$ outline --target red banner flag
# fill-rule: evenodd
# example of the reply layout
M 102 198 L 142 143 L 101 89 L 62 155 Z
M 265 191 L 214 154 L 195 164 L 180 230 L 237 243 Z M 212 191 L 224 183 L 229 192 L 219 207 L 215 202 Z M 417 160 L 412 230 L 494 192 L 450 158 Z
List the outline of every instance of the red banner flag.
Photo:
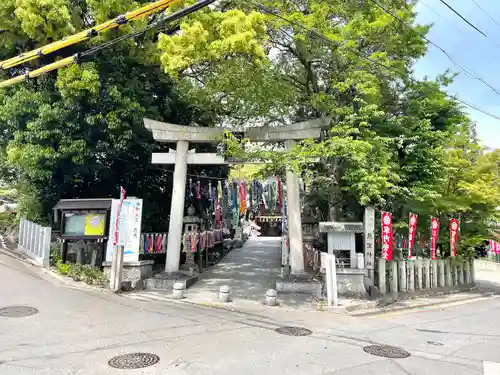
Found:
M 450 244 L 451 256 L 455 257 L 456 255 L 456 244 L 458 239 L 459 227 L 459 223 L 458 219 L 451 218 L 450 223 Z
M 415 237 L 417 222 L 417 215 L 415 214 L 410 213 L 409 216 L 409 222 L 408 253 L 408 259 L 412 259 L 412 252 L 414 245 Z
M 439 231 L 439 222 L 438 218 L 432 217 L 431 220 L 431 256 L 434 261 L 436 258 L 436 248 L 438 239 Z
M 120 187 L 120 200 L 119 205 L 117 211 L 114 228 L 113 242 L 113 246 L 116 246 L 118 243 L 119 223 L 120 213 L 122 204 L 125 199 L 126 193 L 125 189 L 122 187 Z
M 382 258 L 388 261 L 392 260 L 393 238 L 392 221 L 392 217 L 391 213 L 387 212 L 381 212 L 382 224 Z

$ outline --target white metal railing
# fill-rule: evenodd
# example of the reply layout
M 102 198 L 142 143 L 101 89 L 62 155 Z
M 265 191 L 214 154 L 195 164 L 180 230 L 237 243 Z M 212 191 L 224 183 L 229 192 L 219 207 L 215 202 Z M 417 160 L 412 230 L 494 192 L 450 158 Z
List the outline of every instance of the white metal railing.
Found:
M 18 243 L 18 249 L 33 259 L 41 265 L 45 267 L 49 265 L 51 238 L 51 228 L 42 226 L 25 219 L 21 218 L 19 230 Z

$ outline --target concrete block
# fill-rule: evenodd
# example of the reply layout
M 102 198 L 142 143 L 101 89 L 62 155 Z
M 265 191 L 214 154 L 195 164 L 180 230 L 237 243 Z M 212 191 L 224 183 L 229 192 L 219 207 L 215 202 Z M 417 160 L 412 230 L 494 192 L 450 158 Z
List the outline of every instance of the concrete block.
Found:
M 422 261 L 423 271 L 423 289 L 430 289 L 431 287 L 431 272 L 430 261 L 429 259 L 425 259 Z
M 465 283 L 464 276 L 464 264 L 462 261 L 458 266 L 458 283 L 459 285 L 463 285 Z
M 438 287 L 438 265 L 437 260 L 432 260 L 430 261 L 431 267 L 431 288 L 433 288 L 433 289 Z
M 218 297 L 219 301 L 223 302 L 225 303 L 230 302 L 230 287 L 228 286 L 221 286 L 219 291 L 219 295 Z
M 299 278 L 292 276 L 286 276 L 276 280 L 276 291 L 279 293 L 288 293 L 311 294 L 316 296 L 320 296 L 322 288 L 321 282 L 314 280 L 306 278 Z
M 275 306 L 277 303 L 277 291 L 274 289 L 269 289 L 266 293 L 266 305 L 271 306 Z
M 149 260 L 145 261 L 129 262 L 123 264 L 121 276 L 121 280 L 124 282 L 130 282 L 131 288 L 133 290 L 138 290 L 143 289 L 145 282 L 148 278 L 151 278 L 153 273 L 152 268 L 155 261 Z M 109 279 L 111 275 L 111 261 L 107 261 L 102 263 L 103 271 Z
M 422 261 L 420 260 L 415 260 L 415 264 L 416 284 L 416 289 L 418 290 L 422 290 L 423 288 L 423 268 Z
M 407 270 L 406 268 L 407 264 L 405 260 L 401 260 L 399 261 L 398 262 L 398 283 L 399 291 L 402 292 L 406 292 L 407 290 Z
M 172 297 L 175 299 L 181 299 L 184 297 L 185 285 L 184 283 L 180 282 L 176 282 L 173 286 L 173 292 Z
M 470 259 L 471 278 L 471 283 L 475 283 L 476 279 L 476 265 L 475 265 L 477 260 L 475 259 Z
M 445 273 L 444 260 L 438 260 L 438 264 L 437 268 L 438 274 L 438 287 L 445 287 Z
M 450 260 L 449 258 L 444 261 L 445 275 L 445 286 L 448 287 L 449 287 L 453 286 L 453 276 L 451 258 Z
M 407 263 L 408 276 L 407 281 L 407 288 L 408 292 L 414 292 L 415 290 L 415 261 L 411 260 L 408 260 Z
M 386 268 L 386 261 L 383 259 L 378 259 L 378 288 L 381 294 L 386 294 L 387 292 Z
M 390 278 L 391 276 L 390 285 L 390 290 L 393 301 L 398 299 L 398 262 L 396 261 L 391 261 L 390 264 Z

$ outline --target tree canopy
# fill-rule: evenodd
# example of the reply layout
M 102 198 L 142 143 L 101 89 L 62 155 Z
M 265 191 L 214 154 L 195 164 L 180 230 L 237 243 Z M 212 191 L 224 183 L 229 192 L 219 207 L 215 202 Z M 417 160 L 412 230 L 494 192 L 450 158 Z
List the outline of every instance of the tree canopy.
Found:
M 372 2 L 346 1 L 292 0 L 276 2 L 272 1 L 225 3 L 218 8 L 204 11 L 190 17 L 181 24 L 182 35 L 161 35 L 158 42 L 163 70 L 175 79 L 185 97 L 212 112 L 220 123 L 242 125 L 280 125 L 326 116 L 332 119 L 330 127 L 321 141 L 306 140 L 289 153 L 260 151 L 260 156 L 275 161 L 269 173 L 282 173 L 287 165 L 301 171 L 308 185 L 306 197 L 310 204 L 321 208 L 324 218 L 347 219 L 360 218 L 363 205 L 370 204 L 380 209 L 392 211 L 397 221 L 407 222 L 409 212 L 419 212 L 422 233 L 428 230 L 428 214 L 443 217 L 460 216 L 467 245 L 489 237 L 489 222 L 493 222 L 500 202 L 498 175 L 493 162 L 497 153 L 485 154 L 474 134 L 474 125 L 456 100 L 446 94 L 446 86 L 452 82 L 453 75 L 448 72 L 434 80 L 417 81 L 412 76 L 414 63 L 426 54 L 427 47 L 423 38 L 430 26 L 415 24 L 414 2 L 400 1 L 382 1 L 399 19 L 394 18 Z M 228 148 L 232 153 L 252 154 L 235 145 L 235 139 Z
M 18 186 L 23 214 L 38 220 L 50 220 L 52 208 L 60 198 L 91 198 L 118 197 L 119 186 L 124 186 L 129 196 L 136 196 L 145 199 L 145 229 L 165 230 L 170 202 L 172 172 L 150 164 L 152 151 L 168 151 L 169 145 L 157 144 L 143 125 L 144 117 L 181 124 L 188 124 L 203 117 L 200 109 L 183 101 L 171 79 L 161 71 L 159 56 L 151 53 L 156 47 L 157 34 L 150 32 L 132 41 L 123 42 L 92 56 L 92 59 L 0 92 L 0 121 L 2 132 L 0 143 L 2 179 Z M 0 29 L 6 29 L 0 36 L 0 58 L 12 57 L 15 53 L 34 48 L 141 6 L 146 1 L 80 0 L 31 0 L 9 1 L 0 4 Z M 144 27 L 144 22 L 140 21 L 132 25 L 127 25 L 85 45 L 78 45 L 29 64 L 29 69 L 50 62 L 63 54 L 67 55 L 89 48 L 89 44 L 95 44 L 131 31 L 133 27 Z M 22 67 L 3 74 L 3 79 L 9 74 L 18 74 Z M 198 174 L 200 168 L 190 171 Z
M 491 223 L 498 219 L 500 200 L 499 151 L 486 153 L 475 136 L 475 126 L 459 103 L 445 93 L 454 76 L 448 71 L 436 79 L 413 79 L 414 64 L 428 51 L 423 37 L 431 26 L 416 24 L 415 1 L 378 0 L 399 18 L 399 21 L 371 1 L 347 0 L 263 0 L 251 1 L 222 1 L 182 19 L 178 24 L 179 32 L 151 31 L 134 40 L 123 42 L 94 56 L 91 60 L 0 92 L 1 155 L 0 176 L 4 181 L 15 181 L 29 215 L 47 215 L 54 201 L 62 197 L 98 197 L 115 195 L 119 185 L 126 185 L 131 195 L 143 197 L 151 207 L 146 208 L 151 218 L 165 218 L 171 174 L 149 165 L 150 153 L 168 147 L 154 143 L 142 124 L 143 116 L 183 124 L 196 123 L 200 125 L 276 126 L 322 117 L 332 119 L 321 140 L 303 140 L 291 152 L 245 151 L 235 139 L 228 138 L 225 150 L 249 157 L 260 156 L 274 161 L 258 172 L 282 175 L 287 167 L 301 171 L 307 187 L 306 203 L 320 208 L 322 219 L 359 219 L 365 204 L 393 212 L 396 221 L 407 222 L 409 211 L 419 213 L 422 233 L 426 231 L 430 214 L 445 219 L 460 215 L 464 245 L 474 245 L 490 236 Z M 144 1 L 86 0 L 5 0 L 0 6 L 0 59 L 37 47 L 139 6 Z M 155 17 L 112 31 L 81 46 L 76 46 L 29 64 L 31 68 L 107 40 L 153 21 Z M 178 0 L 167 12 L 195 2 Z M 20 74 L 24 66 L 2 74 Z

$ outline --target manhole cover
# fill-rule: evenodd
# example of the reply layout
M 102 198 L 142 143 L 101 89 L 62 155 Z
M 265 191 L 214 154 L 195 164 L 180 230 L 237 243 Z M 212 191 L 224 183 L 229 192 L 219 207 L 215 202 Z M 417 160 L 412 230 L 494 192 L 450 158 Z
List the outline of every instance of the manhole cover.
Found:
M 428 344 L 436 346 L 442 346 L 445 345 L 440 342 L 432 341 L 427 341 Z
M 312 331 L 308 329 L 299 327 L 290 327 L 286 326 L 284 327 L 280 327 L 276 329 L 276 332 L 284 335 L 295 336 L 307 336 L 312 334 Z
M 153 365 L 159 362 L 160 358 L 156 355 L 151 353 L 130 353 L 111 358 L 108 362 L 109 366 L 119 369 L 138 369 L 148 367 Z
M 25 317 L 33 315 L 39 312 L 36 308 L 28 306 L 8 306 L 10 307 L 5 307 L 0 309 L 0 316 L 6 317 L 17 318 Z
M 372 345 L 362 348 L 367 353 L 376 356 L 388 358 L 406 358 L 410 356 L 410 353 L 400 348 L 390 346 L 380 345 Z

